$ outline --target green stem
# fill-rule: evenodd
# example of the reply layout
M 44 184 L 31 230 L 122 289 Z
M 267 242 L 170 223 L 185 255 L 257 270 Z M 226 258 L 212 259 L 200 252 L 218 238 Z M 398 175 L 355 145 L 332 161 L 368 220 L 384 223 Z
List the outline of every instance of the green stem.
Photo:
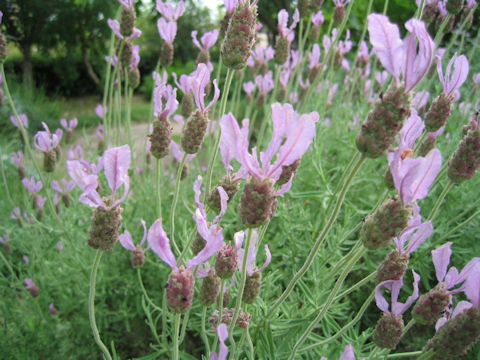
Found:
M 12 276 L 19 280 L 10 264 L 9 263 L 8 261 L 2 253 L 1 251 L 0 254 L 0 259 L 1 257 L 6 266 L 9 270 Z
M 418 357 L 417 360 L 426 360 L 430 359 L 433 355 L 434 353 L 434 349 L 430 349 L 430 350 Z
M 445 187 L 437 200 L 428 217 L 427 220 L 433 220 L 441 205 L 447 194 L 451 188 L 454 184 L 452 181 L 449 181 L 449 182 Z
M 219 320 L 219 325 L 222 321 L 223 304 L 224 298 L 224 292 L 225 280 L 223 279 L 221 279 L 220 287 L 219 300 L 218 304 Z M 212 348 L 214 352 L 215 351 L 218 343 L 218 336 L 215 336 L 213 346 Z
M 368 249 L 362 248 L 358 253 L 354 255 L 348 264 L 347 264 L 342 273 L 337 280 L 333 289 L 330 293 L 326 301 L 324 306 L 320 312 L 314 320 L 310 324 L 301 336 L 294 346 L 290 355 L 289 359 L 294 359 L 295 356 L 298 349 L 308 337 L 311 332 L 323 318 L 333 302 L 343 283 L 345 279 L 359 259 L 360 259 Z
M 443 240 L 448 238 L 453 234 L 472 220 L 476 218 L 480 214 L 480 210 L 479 210 L 476 212 L 464 221 L 455 227 L 435 242 L 439 243 L 443 243 Z
M 404 336 L 415 323 L 415 320 L 412 318 L 407 324 L 404 328 L 402 332 L 402 337 Z
M 109 136 L 110 132 L 107 114 L 107 103 L 109 91 L 109 87 L 113 84 L 110 83 L 111 75 L 111 65 L 109 61 L 107 63 L 107 67 L 105 83 L 103 97 L 102 101 L 103 117 L 103 121 L 105 137 L 105 143 L 108 147 Z M 109 59 L 111 59 L 113 55 L 114 51 L 115 39 L 115 35 L 113 31 L 111 33 L 109 53 Z
M 247 327 L 246 332 L 246 336 L 249 349 L 249 354 L 248 352 L 249 360 L 253 360 L 255 359 L 254 354 L 254 348 L 251 337 L 250 338 L 249 327 Z
M 167 301 L 166 290 L 164 290 L 164 292 L 162 302 L 162 344 L 164 344 L 164 346 L 167 346 L 167 330 L 166 332 L 167 326 Z
M 206 348 L 206 353 L 209 354 L 210 354 L 210 347 L 207 335 L 205 326 L 206 322 L 206 320 L 207 306 L 203 306 L 202 316 L 201 325 L 201 336 Z
M 158 218 L 162 218 L 162 214 L 161 195 L 161 190 L 160 181 L 161 175 L 162 163 L 161 159 L 156 159 L 155 164 L 155 179 L 156 199 L 156 204 L 157 214 Z
M 172 358 L 173 360 L 177 360 L 179 359 L 178 342 L 181 316 L 180 312 L 179 314 L 176 314 L 175 319 L 174 331 L 173 335 L 173 339 Z
M 359 170 L 366 158 L 362 155 L 353 167 L 351 171 L 346 178 L 344 185 L 337 200 L 333 211 L 331 215 L 318 237 L 303 266 L 301 268 L 292 279 L 283 293 L 270 309 L 266 315 L 266 319 L 270 318 L 276 308 L 278 308 L 285 300 L 294 288 L 296 284 L 305 273 L 311 265 L 317 253 L 320 246 L 323 242 L 332 227 L 338 216 L 347 192 L 356 174 Z
M 359 321 L 370 304 L 374 298 L 376 289 L 375 287 L 374 289 L 366 300 L 354 318 L 341 329 L 332 336 L 328 338 L 316 343 L 303 348 L 299 350 L 300 352 L 307 351 L 313 349 L 318 346 L 324 345 L 330 342 L 335 340 L 344 334 L 348 330 L 352 327 Z
M 96 324 L 95 317 L 94 303 L 95 293 L 96 279 L 98 268 L 103 252 L 102 250 L 98 249 L 95 257 L 90 277 L 89 305 L 89 318 L 90 324 L 93 334 L 95 341 L 100 348 L 102 352 L 107 360 L 113 360 L 107 348 L 104 344 L 100 338 L 99 332 Z
M 171 206 L 170 217 L 170 221 L 171 225 L 170 234 L 171 241 L 173 244 L 176 252 L 180 255 L 180 251 L 175 241 L 175 212 L 179 194 L 181 181 L 181 177 L 182 171 L 186 161 L 187 153 L 184 154 L 177 170 L 176 179 L 175 189 L 173 201 Z
M 3 188 L 4 188 L 8 199 L 12 207 L 15 207 L 15 204 L 10 194 L 10 192 L 9 190 L 3 165 L 3 152 L 0 152 L 0 169 L 1 171 L 3 184 Z
M 410 352 L 391 354 L 386 356 L 388 359 L 393 358 L 398 358 L 411 357 L 415 357 L 422 354 L 424 352 L 420 350 L 420 351 Z
M 233 330 L 235 326 L 237 319 L 239 315 L 243 297 L 243 293 L 246 281 L 246 272 L 248 255 L 250 248 L 250 246 L 253 230 L 249 228 L 248 232 L 246 244 L 244 250 L 243 260 L 242 265 L 242 270 L 240 283 L 238 289 L 235 308 L 234 314 L 232 320 L 227 333 L 231 334 L 231 339 L 233 339 Z
M 212 177 L 216 158 L 218 154 L 220 144 L 221 136 L 221 131 L 218 131 L 217 137 L 216 137 L 212 156 L 211 156 L 207 172 L 206 190 L 203 198 L 203 202 L 205 202 L 206 197 L 210 194 Z M 230 87 L 235 71 L 229 68 L 228 67 L 226 77 L 226 81 L 223 93 L 222 92 L 220 111 L 218 118 L 219 120 L 224 115 L 225 111 Z
M 162 309 L 154 303 L 148 295 L 148 294 L 144 286 L 141 274 L 141 268 L 137 268 L 137 274 L 138 278 L 143 294 L 145 297 L 147 301 L 156 311 L 161 312 L 162 312 Z
M 182 344 L 186 333 L 186 329 L 188 324 L 190 311 L 188 311 L 184 316 L 182 327 L 180 333 L 180 339 L 179 343 Z

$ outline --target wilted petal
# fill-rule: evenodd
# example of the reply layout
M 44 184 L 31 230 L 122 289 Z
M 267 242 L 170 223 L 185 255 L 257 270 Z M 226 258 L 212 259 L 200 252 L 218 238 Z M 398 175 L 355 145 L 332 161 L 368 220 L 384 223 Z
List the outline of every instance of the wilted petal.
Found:
M 228 195 L 223 188 L 224 187 L 218 186 L 217 189 L 218 193 L 219 191 L 221 209 L 219 215 L 213 220 L 213 224 L 217 224 L 226 212 L 227 208 L 228 199 L 229 199 Z
M 135 251 L 135 247 L 132 240 L 131 234 L 126 230 L 125 230 L 123 234 L 119 235 L 119 241 L 122 246 L 127 250 L 133 251 L 134 249 Z
M 175 257 L 171 250 L 168 238 L 163 228 L 161 219 L 158 219 L 150 228 L 148 232 L 147 238 L 150 248 L 166 263 L 173 269 L 177 269 L 176 261 Z
M 451 248 L 452 242 L 448 242 L 440 247 L 432 251 L 432 258 L 436 272 L 436 276 L 439 282 L 443 281 L 447 272 L 447 270 L 452 252 Z
M 278 191 L 276 192 L 276 196 L 282 196 L 282 195 L 290 190 L 293 182 L 294 174 L 292 174 L 288 182 L 282 185 Z
M 264 264 L 256 271 L 260 272 L 262 271 L 270 264 L 272 257 L 271 253 L 268 246 L 268 245 L 265 245 L 266 260 Z

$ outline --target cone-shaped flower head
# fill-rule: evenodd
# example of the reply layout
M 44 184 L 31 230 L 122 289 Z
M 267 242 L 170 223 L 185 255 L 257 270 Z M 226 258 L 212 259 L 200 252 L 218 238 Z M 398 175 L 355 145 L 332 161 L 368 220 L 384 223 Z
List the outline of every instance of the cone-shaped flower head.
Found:
M 429 35 L 424 23 L 422 21 L 414 19 L 409 20 L 405 25 L 410 34 L 402 41 L 398 27 L 390 22 L 386 15 L 374 14 L 368 15 L 368 28 L 373 49 L 382 64 L 393 76 L 397 85 L 400 86 L 400 76 L 403 75 L 404 87 L 405 92 L 408 92 L 414 88 L 427 72 L 433 59 L 434 43 Z
M 387 280 L 400 280 L 408 267 L 409 258 L 410 254 L 418 248 L 433 232 L 433 226 L 431 221 L 421 223 L 420 208 L 416 204 L 414 211 L 414 216 L 407 227 L 403 230 L 399 236 L 394 238 L 394 242 L 397 248 L 388 254 L 383 262 L 379 266 L 377 272 L 377 284 Z
M 288 21 L 288 13 L 285 9 L 281 9 L 278 14 L 278 26 L 279 36 L 276 43 L 275 55 L 274 59 L 277 64 L 281 65 L 287 62 L 290 52 L 290 45 L 294 38 L 295 34 L 294 30 L 296 26 L 299 21 L 299 13 L 297 8 L 294 14 L 292 23 L 289 28 L 287 25 Z
M 449 163 L 448 172 L 448 176 L 450 180 L 456 183 L 460 183 L 473 177 L 480 165 L 480 118 L 478 115 L 476 120 L 472 120 L 468 127 L 466 127 L 467 132 L 466 134 L 458 146 Z
M 126 229 L 119 237 L 119 241 L 122 246 L 128 251 L 132 251 L 132 255 L 131 260 L 132 267 L 140 267 L 144 265 L 145 259 L 145 253 L 149 248 L 148 244 L 144 250 L 142 247 L 147 237 L 147 230 L 145 221 L 142 218 L 141 222 L 144 232 L 143 237 L 139 245 L 135 246 L 133 242 L 131 234 Z
M 426 157 L 411 158 L 416 139 L 422 134 L 424 127 L 424 123 L 413 108 L 411 116 L 407 120 L 401 130 L 399 145 L 398 149 L 388 154 L 388 160 L 390 165 L 390 169 L 396 189 L 404 206 L 410 205 L 415 201 L 426 197 L 429 189 L 441 168 L 442 159 L 441 152 L 437 149 L 432 150 Z
M 452 242 L 447 243 L 432 251 L 432 257 L 438 282 L 437 286 L 422 296 L 416 304 L 412 312 L 414 319 L 421 324 L 432 324 L 440 318 L 451 301 L 451 295 L 465 290 L 466 286 L 465 284 L 455 289 L 454 287 L 464 282 L 480 263 L 480 258 L 474 258 L 470 260 L 460 273 L 455 267 L 448 268 L 452 252 L 451 248 Z
M 408 297 L 405 303 L 398 302 L 399 293 L 403 285 L 403 280 L 393 281 L 391 280 L 380 283 L 376 288 L 375 299 L 378 308 L 383 311 L 383 317 L 378 321 L 373 334 L 373 339 L 376 345 L 383 348 L 395 349 L 402 335 L 404 325 L 402 315 L 413 303 L 418 298 L 419 294 L 418 284 L 421 277 L 412 270 L 413 278 L 413 291 L 412 295 Z M 391 308 L 381 292 L 382 287 L 391 291 Z

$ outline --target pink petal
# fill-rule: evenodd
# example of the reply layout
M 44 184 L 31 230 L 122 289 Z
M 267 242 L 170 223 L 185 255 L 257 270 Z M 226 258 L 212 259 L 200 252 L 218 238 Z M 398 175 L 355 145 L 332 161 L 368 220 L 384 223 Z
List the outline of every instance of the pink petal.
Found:
M 120 186 L 125 183 L 125 178 L 128 177 L 128 170 L 130 166 L 131 160 L 131 153 L 130 149 L 128 145 L 124 145 L 124 146 L 113 148 L 106 150 L 103 157 L 104 165 L 104 172 L 107 179 L 108 184 L 111 189 L 114 194 Z
M 480 307 L 480 268 L 478 265 L 474 270 L 473 274 L 468 278 L 466 282 L 466 286 L 464 291 L 467 297 L 478 310 Z
M 447 268 L 449 264 L 452 252 L 451 248 L 452 242 L 448 242 L 440 247 L 432 251 L 432 258 L 436 272 L 436 276 L 439 282 L 443 281 L 447 272 Z
M 384 297 L 381 292 L 381 289 L 384 287 L 388 289 L 391 289 L 392 283 L 395 281 L 390 280 L 382 282 L 378 286 L 377 284 L 375 295 L 376 304 L 379 309 L 385 313 L 389 313 L 389 305 L 385 298 Z
M 84 191 L 79 198 L 79 201 L 89 206 L 94 208 L 101 207 L 105 207 L 105 204 L 102 198 L 95 189 L 94 187 L 87 187 Z
M 211 257 L 217 253 L 218 253 L 221 248 L 223 244 L 223 239 L 222 228 L 217 225 L 212 225 L 209 230 L 209 232 L 206 245 L 197 255 L 188 262 L 187 268 L 191 268 L 195 266 L 199 265 L 207 261 Z
M 208 241 L 209 237 L 209 229 L 208 224 L 206 218 L 206 214 L 202 214 L 202 211 L 198 208 L 197 208 L 193 216 L 194 219 L 197 225 L 197 231 L 200 236 L 206 241 Z
M 270 263 L 272 259 L 272 256 L 270 251 L 268 245 L 265 245 L 266 260 L 264 264 L 256 271 L 260 272 L 263 271 Z
M 404 54 L 403 45 L 397 25 L 390 23 L 388 17 L 378 14 L 370 14 L 368 17 L 368 28 L 370 37 L 370 41 L 375 52 L 382 65 L 392 74 L 398 83 Z
M 344 350 L 344 351 L 340 357 L 339 360 L 355 360 L 355 357 L 353 345 L 347 345 Z
M 411 296 L 409 296 L 404 304 L 400 303 L 393 304 L 392 307 L 392 312 L 396 315 L 402 314 L 418 299 L 419 295 L 419 291 L 418 284 L 420 280 L 420 276 L 412 270 L 413 278 L 414 278 L 413 283 L 413 292 Z
M 131 234 L 126 230 L 125 230 L 123 234 L 119 235 L 119 241 L 122 246 L 127 250 L 133 251 L 134 249 L 135 251 L 135 247 L 132 240 Z
M 150 248 L 168 265 L 173 269 L 177 268 L 175 257 L 171 250 L 168 238 L 162 226 L 162 220 L 158 219 L 150 228 L 148 232 L 147 238 Z
M 419 226 L 417 230 L 413 236 L 411 237 L 407 248 L 407 253 L 411 253 L 417 249 L 432 233 L 433 231 L 433 226 L 431 221 L 427 221 Z
M 217 224 L 226 212 L 227 208 L 228 199 L 229 199 L 228 195 L 223 188 L 224 187 L 218 186 L 217 189 L 218 193 L 219 192 L 221 208 L 219 215 L 213 220 L 213 224 Z

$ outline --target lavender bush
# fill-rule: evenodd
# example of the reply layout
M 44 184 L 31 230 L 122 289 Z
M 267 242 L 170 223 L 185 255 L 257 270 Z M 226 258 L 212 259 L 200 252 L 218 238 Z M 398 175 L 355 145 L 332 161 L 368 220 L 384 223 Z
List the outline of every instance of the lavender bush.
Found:
M 373 359 L 396 358 L 445 359 L 475 355 L 480 334 L 480 259 L 477 188 L 480 159 L 479 73 L 475 63 L 480 37 L 468 31 L 479 5 L 474 1 L 417 1 L 417 14 L 403 25 L 390 22 L 387 2 L 383 13 L 368 13 L 358 43 L 350 39 L 350 13 L 361 1 L 298 1 L 298 7 L 278 12 L 278 36 L 272 45 L 260 41 L 261 26 L 257 16 L 258 0 L 225 0 L 225 14 L 219 28 L 201 35 L 195 29 L 190 37 L 199 52 L 193 72 L 182 74 L 172 73 L 178 22 L 188 4 L 157 1 L 159 38 L 158 61 L 154 74 L 141 74 L 135 0 L 119 0 L 118 18 L 106 20 L 113 32 L 106 64 L 103 100 L 95 109 L 98 119 L 96 134 L 86 130 L 85 142 L 80 146 L 79 120 L 59 119 L 57 131 L 46 126 L 32 137 L 27 133 L 28 117 L 17 110 L 4 71 L 8 34 L 0 33 L 0 61 L 2 95 L 11 113 L 12 140 L 2 143 L 1 174 L 3 188 L 0 230 L 0 289 L 3 301 L 0 323 L 3 331 L 0 349 L 5 358 L 272 359 Z M 141 141 L 135 140 L 131 128 L 133 92 L 143 77 L 151 77 L 154 85 L 147 130 Z M 219 60 L 209 53 L 213 47 L 221 48 Z

